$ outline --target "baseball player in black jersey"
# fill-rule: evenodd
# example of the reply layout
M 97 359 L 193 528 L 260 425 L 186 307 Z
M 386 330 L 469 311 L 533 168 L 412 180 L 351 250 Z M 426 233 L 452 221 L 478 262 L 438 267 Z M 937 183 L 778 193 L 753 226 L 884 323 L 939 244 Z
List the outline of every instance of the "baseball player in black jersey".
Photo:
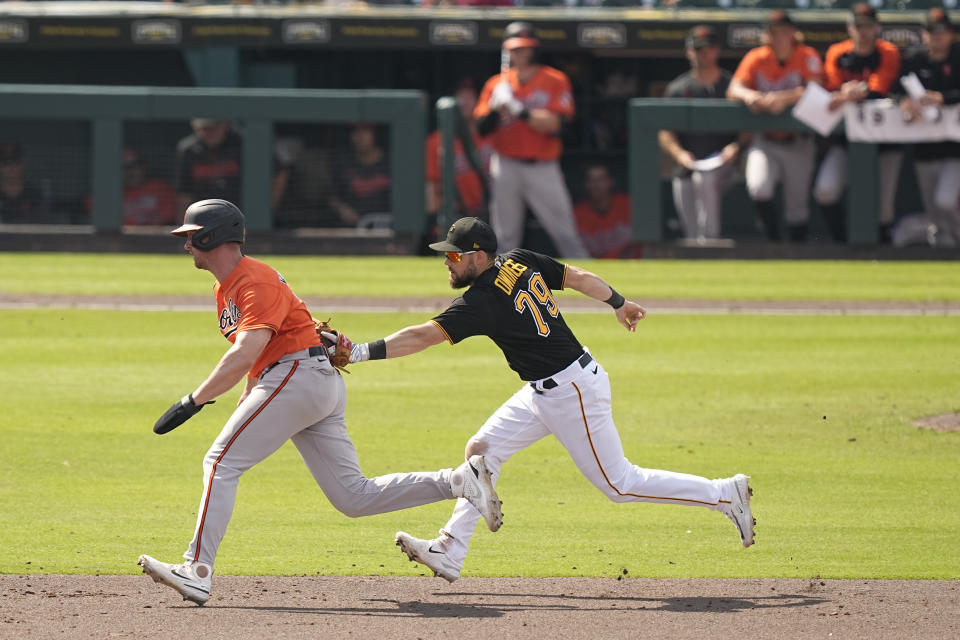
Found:
M 432 250 L 445 253 L 451 287 L 468 289 L 443 312 L 425 324 L 410 326 L 374 342 L 353 345 L 351 361 L 400 357 L 416 353 L 446 340 L 453 345 L 473 335 L 486 335 L 494 341 L 525 384 L 488 419 L 466 446 L 467 457 L 482 452 L 495 482 L 502 464 L 514 454 L 552 433 L 564 445 L 583 475 L 614 502 L 638 501 L 702 506 L 725 513 L 737 526 L 743 546 L 752 545 L 754 534 L 747 475 L 716 480 L 668 471 L 644 469 L 631 464 L 625 457 L 612 416 L 610 386 L 606 372 L 567 326 L 552 291 L 569 287 L 612 306 L 619 323 L 632 332 L 646 312 L 638 303 L 626 300 L 595 274 L 531 251 L 515 249 L 496 256 L 497 239 L 491 227 L 477 218 L 460 218 L 450 227 L 446 240 L 429 245 Z M 458 501 L 451 517 L 436 539 L 422 540 L 399 531 L 395 541 L 407 555 L 452 583 L 458 578 L 480 512 L 463 499 Z
M 923 36 L 924 47 L 911 51 L 906 58 L 902 70 L 902 77 L 914 72 L 926 91 L 921 98 L 915 99 L 901 94 L 901 107 L 907 120 L 921 119 L 932 108 L 936 118 L 941 117 L 941 107 L 960 103 L 960 45 L 954 42 L 954 29 L 948 13 L 943 9 L 938 7 L 928 10 Z M 928 220 L 936 225 L 935 244 L 946 246 L 960 245 L 960 143 L 946 140 L 913 145 L 914 164 L 917 181 Z

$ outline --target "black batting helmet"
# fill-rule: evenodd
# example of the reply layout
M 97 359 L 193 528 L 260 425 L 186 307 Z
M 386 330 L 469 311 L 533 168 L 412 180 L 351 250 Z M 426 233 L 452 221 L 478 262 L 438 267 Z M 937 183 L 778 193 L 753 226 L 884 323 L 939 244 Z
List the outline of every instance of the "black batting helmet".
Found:
M 509 50 L 512 49 L 526 47 L 536 48 L 540 44 L 539 40 L 535 37 L 533 25 L 527 22 L 518 21 L 508 24 L 504 29 L 503 47 Z
M 191 231 L 195 232 L 190 242 L 193 247 L 202 251 L 208 251 L 227 242 L 238 242 L 242 244 L 245 239 L 245 222 L 243 214 L 237 206 L 228 201 L 220 199 L 208 199 L 193 203 L 186 210 L 183 224 L 171 232 L 174 235 L 183 235 Z

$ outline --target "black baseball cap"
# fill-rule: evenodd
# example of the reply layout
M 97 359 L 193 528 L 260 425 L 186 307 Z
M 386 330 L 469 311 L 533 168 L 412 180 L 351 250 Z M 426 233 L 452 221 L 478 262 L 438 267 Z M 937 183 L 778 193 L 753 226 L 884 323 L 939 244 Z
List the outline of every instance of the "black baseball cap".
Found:
M 851 15 L 848 22 L 858 26 L 863 25 L 872 25 L 877 24 L 878 20 L 876 10 L 873 6 L 865 2 L 859 2 L 852 7 Z
M 439 252 L 445 252 L 449 251 L 456 252 L 481 251 L 495 252 L 498 244 L 497 237 L 491 226 L 476 217 L 463 217 L 454 222 L 447 234 L 446 240 L 433 243 L 429 245 L 430 249 Z
M 768 18 L 767 24 L 767 28 L 778 26 L 789 26 L 794 27 L 796 26 L 790 15 L 785 10 L 777 9 L 771 12 Z
M 710 47 L 718 46 L 719 41 L 716 33 L 714 29 L 707 25 L 697 25 L 689 31 L 685 41 L 685 47 L 693 49 L 700 49 Z
M 944 32 L 953 30 L 953 26 L 948 14 L 943 8 L 938 7 L 930 9 L 926 15 L 925 24 L 925 30 L 931 33 Z

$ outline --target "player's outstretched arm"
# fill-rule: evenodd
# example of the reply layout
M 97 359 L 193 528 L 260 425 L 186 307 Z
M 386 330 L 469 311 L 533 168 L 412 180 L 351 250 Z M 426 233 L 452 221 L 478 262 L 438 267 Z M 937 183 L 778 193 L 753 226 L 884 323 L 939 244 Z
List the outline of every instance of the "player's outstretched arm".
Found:
M 422 324 L 409 326 L 394 333 L 383 339 L 367 343 L 354 344 L 350 359 L 353 363 L 368 360 L 400 357 L 416 353 L 444 341 L 446 337 L 442 330 L 433 321 Z
M 645 309 L 635 302 L 625 299 L 600 277 L 584 269 L 571 265 L 567 265 L 564 285 L 592 298 L 607 303 L 614 309 L 618 322 L 630 331 L 635 331 L 637 325 L 646 315 Z

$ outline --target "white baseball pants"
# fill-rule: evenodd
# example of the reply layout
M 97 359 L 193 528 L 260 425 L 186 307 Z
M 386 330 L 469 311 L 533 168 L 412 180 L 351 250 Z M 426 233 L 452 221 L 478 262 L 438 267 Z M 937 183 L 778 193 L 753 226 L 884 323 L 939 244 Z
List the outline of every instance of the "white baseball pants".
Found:
M 512 455 L 552 433 L 564 446 L 583 475 L 613 502 L 649 502 L 701 506 L 716 510 L 721 502 L 730 500 L 713 481 L 694 475 L 642 468 L 631 463 L 625 456 L 612 416 L 609 378 L 603 368 L 594 359 L 584 368 L 577 361 L 552 377 L 559 385 L 552 389 L 535 388 L 527 383 L 496 411 L 473 437 L 471 443 L 479 446 L 495 483 L 499 476 L 501 467 Z M 464 499 L 459 499 L 438 540 L 451 560 L 461 565 L 467 554 L 469 542 L 481 514 Z
M 207 453 L 203 463 L 204 483 L 194 538 L 184 556 L 187 560 L 212 565 L 233 511 L 239 478 L 246 471 L 275 452 L 289 439 L 294 443 L 317 483 L 333 506 L 350 518 L 371 515 L 454 498 L 450 486 L 451 469 L 432 472 L 400 473 L 368 478 L 362 474 L 355 449 L 345 427 L 346 390 L 342 377 L 326 358 L 308 357 L 305 350 L 282 357 L 278 364 L 262 376 L 257 385 L 235 411 Z
M 492 186 L 491 224 L 499 240 L 499 251 L 505 251 L 520 247 L 523 239 L 526 202 L 555 245 L 563 258 L 585 258 L 589 255 L 581 240 L 576 227 L 571 199 L 557 161 L 527 163 L 494 153 L 492 157 L 490 171 Z

